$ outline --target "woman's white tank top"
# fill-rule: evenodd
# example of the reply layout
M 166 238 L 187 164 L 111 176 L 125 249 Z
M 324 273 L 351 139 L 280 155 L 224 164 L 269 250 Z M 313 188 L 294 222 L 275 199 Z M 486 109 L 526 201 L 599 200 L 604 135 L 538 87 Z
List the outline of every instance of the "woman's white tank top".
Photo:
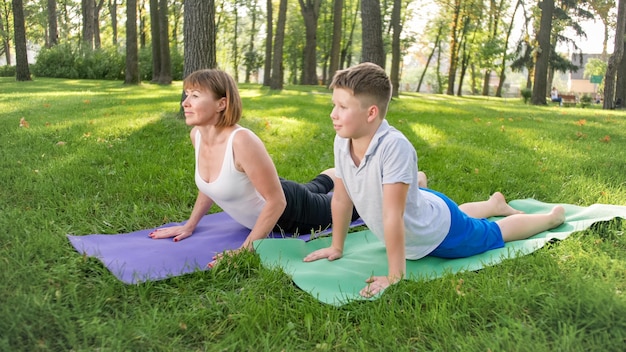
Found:
M 248 130 L 240 127 L 234 130 L 231 134 L 228 139 L 222 166 L 219 176 L 212 182 L 206 182 L 200 175 L 198 168 L 199 151 L 201 143 L 201 134 L 199 130 L 196 131 L 195 142 L 195 181 L 199 190 L 213 200 L 219 207 L 236 221 L 247 228 L 252 229 L 256 222 L 262 209 L 265 204 L 265 199 L 259 194 L 246 174 L 237 170 L 234 161 L 234 155 L 232 147 L 232 142 L 236 133 L 242 130 Z

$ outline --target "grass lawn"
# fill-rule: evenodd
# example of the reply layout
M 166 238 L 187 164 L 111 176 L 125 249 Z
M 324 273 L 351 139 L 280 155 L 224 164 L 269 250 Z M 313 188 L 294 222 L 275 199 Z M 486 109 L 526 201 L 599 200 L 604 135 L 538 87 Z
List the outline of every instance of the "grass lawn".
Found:
M 375 301 L 350 303 L 339 308 L 321 303 L 296 287 L 283 271 L 264 268 L 255 254 L 239 255 L 233 265 L 160 281 L 131 285 L 122 284 L 95 259 L 83 257 L 70 246 L 65 234 L 123 233 L 188 219 L 197 193 L 193 178 L 193 149 L 189 141 L 189 127 L 178 117 L 181 83 L 165 86 L 144 84 L 136 88 L 109 81 L 42 79 L 19 83 L 10 78 L 0 78 L 0 318 L 0 351 L 427 351 L 622 351 L 626 343 L 626 221 L 618 219 L 598 224 L 526 256 L 478 271 L 451 275 L 427 282 L 400 282 Z M 391 103 L 388 120 L 411 140 L 418 152 L 419 168 L 429 174 L 429 187 L 445 193 L 459 203 L 486 199 L 493 191 L 502 191 L 509 200 L 523 198 L 586 206 L 596 203 L 626 205 L 626 111 L 524 105 L 520 99 L 406 94 Z M 245 126 L 253 130 L 264 140 L 281 176 L 304 182 L 332 164 L 331 94 L 324 87 L 288 87 L 278 94 L 256 85 L 241 85 Z

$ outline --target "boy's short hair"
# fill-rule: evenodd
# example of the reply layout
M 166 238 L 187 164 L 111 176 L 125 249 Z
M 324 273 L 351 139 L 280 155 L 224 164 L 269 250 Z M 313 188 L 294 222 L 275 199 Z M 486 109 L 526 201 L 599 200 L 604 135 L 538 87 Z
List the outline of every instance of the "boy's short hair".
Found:
M 201 69 L 190 74 L 183 80 L 183 90 L 193 89 L 212 93 L 216 99 L 226 98 L 226 107 L 222 114 L 220 121 L 215 125 L 219 127 L 232 126 L 238 123 L 242 115 L 242 103 L 237 86 L 233 78 L 226 72 L 216 69 Z
M 386 115 L 388 106 L 392 95 L 392 84 L 390 79 L 384 70 L 379 66 L 373 63 L 365 62 L 346 69 L 337 71 L 334 76 L 329 88 L 331 89 L 340 88 L 352 90 L 355 97 L 367 99 L 362 103 L 369 104 L 374 103 L 379 107 L 382 119 Z

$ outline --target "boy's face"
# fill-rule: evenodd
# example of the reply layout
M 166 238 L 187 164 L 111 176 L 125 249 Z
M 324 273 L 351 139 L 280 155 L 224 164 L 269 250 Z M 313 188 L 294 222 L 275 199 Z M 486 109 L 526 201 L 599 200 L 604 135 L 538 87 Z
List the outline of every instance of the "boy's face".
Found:
M 371 114 L 371 107 L 364 107 L 361 101 L 353 95 L 352 89 L 336 88 L 333 91 L 332 101 L 334 106 L 331 112 L 330 116 L 332 120 L 334 129 L 339 136 L 343 138 L 350 138 L 354 139 L 368 135 L 368 118 Z

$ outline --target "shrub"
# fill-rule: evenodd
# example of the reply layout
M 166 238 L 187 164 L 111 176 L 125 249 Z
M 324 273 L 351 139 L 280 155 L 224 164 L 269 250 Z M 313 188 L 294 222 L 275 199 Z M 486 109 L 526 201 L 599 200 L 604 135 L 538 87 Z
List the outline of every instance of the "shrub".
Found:
M 114 48 L 103 48 L 95 50 L 76 48 L 69 44 L 60 44 L 50 48 L 45 48 L 40 51 L 37 57 L 37 62 L 33 66 L 33 74 L 40 77 L 68 78 L 73 79 L 94 79 L 115 80 L 124 78 L 124 69 L 125 57 Z
M 14 66 L 10 66 L 6 65 L 4 66 L 0 66 L 0 77 L 12 77 L 16 76 L 16 67 Z
M 532 95 L 532 90 L 528 88 L 522 88 L 520 92 L 522 97 L 525 104 L 529 101 Z
M 593 102 L 593 98 L 588 94 L 584 94 L 580 99 L 581 106 L 584 108 L 588 106 Z

